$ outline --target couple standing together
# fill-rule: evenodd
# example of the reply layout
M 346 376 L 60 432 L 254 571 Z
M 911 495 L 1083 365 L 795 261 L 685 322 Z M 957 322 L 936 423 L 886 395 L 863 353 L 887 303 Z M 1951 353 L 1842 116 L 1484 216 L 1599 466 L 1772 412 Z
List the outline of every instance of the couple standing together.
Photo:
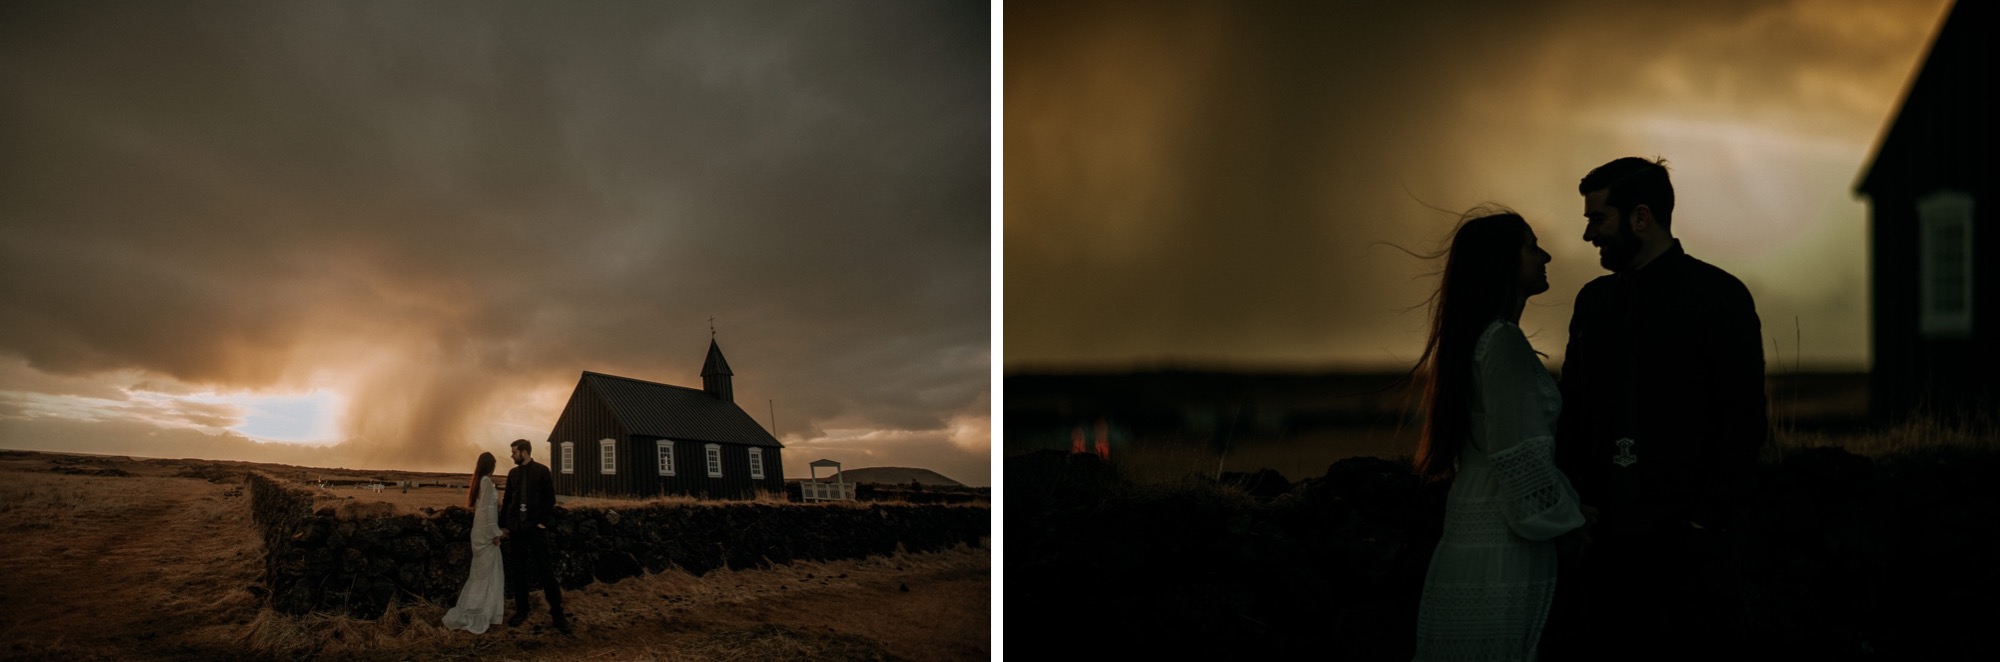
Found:
M 1519 214 L 1499 213 L 1465 219 L 1452 236 L 1420 368 L 1426 371 L 1425 424 L 1414 468 L 1428 480 L 1451 479 L 1441 540 L 1432 556 L 1418 611 L 1417 660 L 1560 660 L 1707 659 L 1729 656 L 1742 645 L 1741 586 L 1730 549 L 1734 507 L 1747 497 L 1753 469 L 1768 433 L 1760 325 L 1750 293 L 1736 277 L 1686 254 L 1670 232 L 1674 197 L 1665 162 L 1626 156 L 1593 169 L 1579 183 L 1586 221 L 1583 238 L 1597 247 L 1606 275 L 1589 282 L 1576 297 L 1560 384 L 1552 380 L 1517 323 L 1528 298 L 1547 290 L 1547 254 Z
M 529 593 L 537 584 L 544 590 L 555 628 L 567 635 L 573 632 L 562 606 L 561 589 L 554 576 L 549 527 L 555 502 L 553 480 L 547 467 L 532 460 L 532 443 L 522 438 L 511 443 L 511 457 L 516 466 L 510 470 L 504 499 L 499 499 L 491 476 L 497 463 L 491 452 L 479 455 L 468 501 L 475 515 L 469 541 L 473 549 L 470 572 L 455 604 L 442 619 L 446 627 L 480 633 L 502 622 L 507 587 L 513 588 L 515 615 L 506 621 L 509 626 L 521 626 L 530 611 Z M 506 579 L 504 570 L 514 570 L 514 578 Z M 504 543 L 506 560 L 501 557 Z

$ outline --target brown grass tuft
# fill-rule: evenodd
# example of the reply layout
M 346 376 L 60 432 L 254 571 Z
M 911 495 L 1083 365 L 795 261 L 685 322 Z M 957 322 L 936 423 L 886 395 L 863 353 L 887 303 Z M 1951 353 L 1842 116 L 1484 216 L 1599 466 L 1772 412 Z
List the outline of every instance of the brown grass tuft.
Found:
M 1945 449 L 1952 449 L 1991 452 L 2000 451 L 2000 426 L 1990 420 L 1980 420 L 1962 424 L 1950 424 L 1929 416 L 1918 416 L 1892 427 L 1854 433 L 1836 434 L 1782 430 L 1776 436 L 1775 446 L 1778 454 L 1794 449 L 1837 447 L 1865 457 L 1880 457 L 1894 454 Z
M 763 624 L 748 628 L 718 632 L 692 642 L 676 650 L 672 660 L 707 660 L 719 662 L 778 660 L 892 660 L 897 658 L 872 641 L 859 637 L 828 632 L 813 632 L 776 624 Z
M 136 507 L 144 497 L 141 491 L 127 489 L 130 485 L 119 478 L 24 472 L 9 472 L 7 481 L 0 483 L 0 517 L 29 528 L 48 528 L 58 523 L 56 517 L 84 517 L 110 515 Z

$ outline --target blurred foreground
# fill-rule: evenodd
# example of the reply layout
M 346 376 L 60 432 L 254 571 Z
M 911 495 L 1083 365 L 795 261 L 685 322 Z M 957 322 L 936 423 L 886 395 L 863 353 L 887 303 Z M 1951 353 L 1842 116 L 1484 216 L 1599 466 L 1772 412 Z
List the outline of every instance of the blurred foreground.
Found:
M 1242 659 L 1285 656 L 1353 660 L 1409 660 L 1423 576 L 1440 533 L 1446 484 L 1419 485 L 1398 445 L 1394 412 L 1349 428 L 1390 430 L 1379 437 L 1313 435 L 1303 426 L 1267 425 L 1262 452 L 1246 453 L 1257 433 L 1257 417 L 1234 416 L 1249 432 L 1223 425 L 1206 427 L 1198 406 L 1145 423 L 1129 409 L 1068 405 L 1087 422 L 1066 426 L 1050 425 L 1017 427 L 1010 382 L 1004 523 L 1008 548 L 1005 617 L 1011 652 L 1033 658 L 1056 654 L 1128 658 L 1163 655 Z M 1749 581 L 1741 599 L 1756 638 L 1749 651 L 1717 651 L 1725 659 L 1902 660 L 1970 659 L 1984 656 L 1983 626 L 2000 616 L 2000 579 L 1986 559 L 2000 544 L 2000 492 L 1989 485 L 2000 468 L 2000 437 L 1991 423 L 1947 426 L 1923 419 L 1871 431 L 1859 419 L 1865 396 L 1844 421 L 1837 410 L 1816 422 L 1774 406 L 1779 435 L 1760 469 L 1756 496 L 1740 508 L 1736 557 Z M 1400 432 L 1414 443 L 1414 424 Z M 1307 463 L 1332 458 L 1309 472 Z

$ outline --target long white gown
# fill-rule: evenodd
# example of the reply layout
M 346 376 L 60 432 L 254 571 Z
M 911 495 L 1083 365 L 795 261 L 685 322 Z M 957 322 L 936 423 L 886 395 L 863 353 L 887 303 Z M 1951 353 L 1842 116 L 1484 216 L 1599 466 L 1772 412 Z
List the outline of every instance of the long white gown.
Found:
M 455 606 L 448 610 L 443 619 L 444 626 L 454 629 L 463 629 L 478 634 L 503 621 L 506 591 L 501 548 L 491 541 L 500 535 L 497 492 L 491 476 L 481 478 L 480 491 L 470 535 L 472 554 L 469 576 L 462 588 Z
M 1557 554 L 1552 539 L 1584 524 L 1576 492 L 1554 463 L 1552 434 L 1561 406 L 1560 392 L 1517 325 L 1499 319 L 1486 328 L 1475 347 L 1469 442 L 1457 457 L 1456 477 L 1448 495 L 1443 534 L 1430 563 L 1419 610 L 1416 660 L 1534 661 L 1556 585 Z

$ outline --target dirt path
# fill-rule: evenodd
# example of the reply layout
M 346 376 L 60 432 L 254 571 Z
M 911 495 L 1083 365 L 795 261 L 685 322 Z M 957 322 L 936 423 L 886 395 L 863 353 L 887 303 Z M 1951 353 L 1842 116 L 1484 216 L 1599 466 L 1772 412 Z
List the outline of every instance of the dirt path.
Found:
M 122 657 L 135 647 L 156 650 L 211 650 L 218 631 L 248 623 L 258 608 L 253 586 L 257 580 L 261 545 L 250 523 L 248 501 L 240 485 L 173 477 L 174 469 L 128 461 L 84 468 L 125 470 L 130 476 L 69 475 L 32 467 L 4 466 L 0 482 L 0 527 L 8 540 L 0 554 L 0 635 L 10 656 L 61 652 L 62 658 Z

